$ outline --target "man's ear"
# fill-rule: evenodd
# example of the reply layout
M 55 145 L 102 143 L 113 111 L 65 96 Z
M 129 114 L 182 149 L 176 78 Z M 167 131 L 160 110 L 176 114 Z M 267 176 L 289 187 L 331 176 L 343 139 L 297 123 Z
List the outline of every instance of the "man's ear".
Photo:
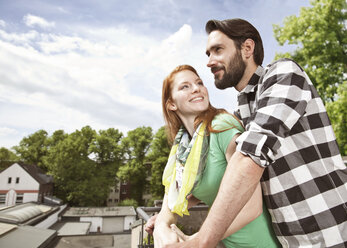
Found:
M 167 105 L 169 110 L 174 111 L 178 110 L 177 109 L 177 107 L 172 101 L 168 100 Z
M 249 59 L 252 55 L 253 56 L 254 51 L 255 47 L 255 42 L 251 39 L 249 38 L 245 40 L 242 45 L 241 48 L 242 55 L 243 55 L 245 59 Z

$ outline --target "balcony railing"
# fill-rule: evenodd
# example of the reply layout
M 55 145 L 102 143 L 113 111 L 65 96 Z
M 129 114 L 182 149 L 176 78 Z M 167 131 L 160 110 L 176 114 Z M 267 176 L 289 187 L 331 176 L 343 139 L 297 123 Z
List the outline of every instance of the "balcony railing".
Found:
M 138 248 L 153 248 L 155 244 L 151 244 L 152 236 L 148 234 L 147 239 L 147 244 L 144 240 L 144 226 L 145 222 L 147 222 L 150 217 L 147 213 L 159 212 L 161 208 L 162 207 L 139 207 L 135 209 L 138 215 L 141 220 L 141 229 L 139 237 L 139 241 Z M 198 205 L 190 208 L 189 211 L 208 211 L 208 208 L 210 208 L 206 205 Z

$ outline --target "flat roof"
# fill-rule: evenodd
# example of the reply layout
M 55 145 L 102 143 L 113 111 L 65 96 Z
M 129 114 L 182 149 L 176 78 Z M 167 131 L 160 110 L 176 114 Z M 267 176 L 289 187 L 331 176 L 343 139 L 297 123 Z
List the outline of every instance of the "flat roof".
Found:
M 136 216 L 136 213 L 133 206 L 121 206 L 119 207 L 109 207 L 91 208 L 85 207 L 87 208 L 80 208 L 72 207 L 67 210 L 63 215 L 63 217 L 104 217 L 125 216 Z
M 58 236 L 68 236 L 81 235 L 85 235 L 89 233 L 89 231 L 91 224 L 90 222 L 66 222 L 58 231 Z
M 28 248 L 36 248 L 48 243 L 57 235 L 57 232 L 53 230 L 40 228 L 29 226 L 17 226 L 0 237 L 0 247 L 5 247 Z

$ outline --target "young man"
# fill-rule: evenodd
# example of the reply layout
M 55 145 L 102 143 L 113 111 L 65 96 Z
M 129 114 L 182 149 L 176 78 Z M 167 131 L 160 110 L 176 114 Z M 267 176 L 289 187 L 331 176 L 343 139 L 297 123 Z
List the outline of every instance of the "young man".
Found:
M 293 61 L 286 59 L 279 60 L 265 67 L 261 67 L 263 56 L 262 40 L 257 30 L 247 21 L 239 19 L 232 19 L 223 21 L 211 20 L 206 23 L 206 31 L 209 35 L 206 52 L 209 58 L 208 66 L 215 77 L 216 88 L 234 87 L 239 91 L 237 116 L 242 120 L 246 130 L 237 140 L 237 150 L 229 162 L 216 198 L 208 216 L 198 234 L 191 240 L 170 246 L 171 247 L 215 247 L 225 231 L 251 196 L 258 182 L 261 182 L 265 202 L 272 217 L 273 227 L 277 236 L 283 247 L 347 247 L 347 170 L 342 160 L 330 122 L 323 104 L 314 87 L 304 71 Z

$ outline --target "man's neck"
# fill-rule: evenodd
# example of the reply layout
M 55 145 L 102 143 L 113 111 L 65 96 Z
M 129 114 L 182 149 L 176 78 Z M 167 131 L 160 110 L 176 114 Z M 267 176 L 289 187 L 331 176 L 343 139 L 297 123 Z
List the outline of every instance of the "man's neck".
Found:
M 256 65 L 253 61 L 250 63 L 248 63 L 245 69 L 245 71 L 241 79 L 237 85 L 235 87 L 236 90 L 240 92 L 241 91 L 248 85 L 249 81 L 251 78 L 253 74 L 254 74 L 258 67 L 258 65 Z

